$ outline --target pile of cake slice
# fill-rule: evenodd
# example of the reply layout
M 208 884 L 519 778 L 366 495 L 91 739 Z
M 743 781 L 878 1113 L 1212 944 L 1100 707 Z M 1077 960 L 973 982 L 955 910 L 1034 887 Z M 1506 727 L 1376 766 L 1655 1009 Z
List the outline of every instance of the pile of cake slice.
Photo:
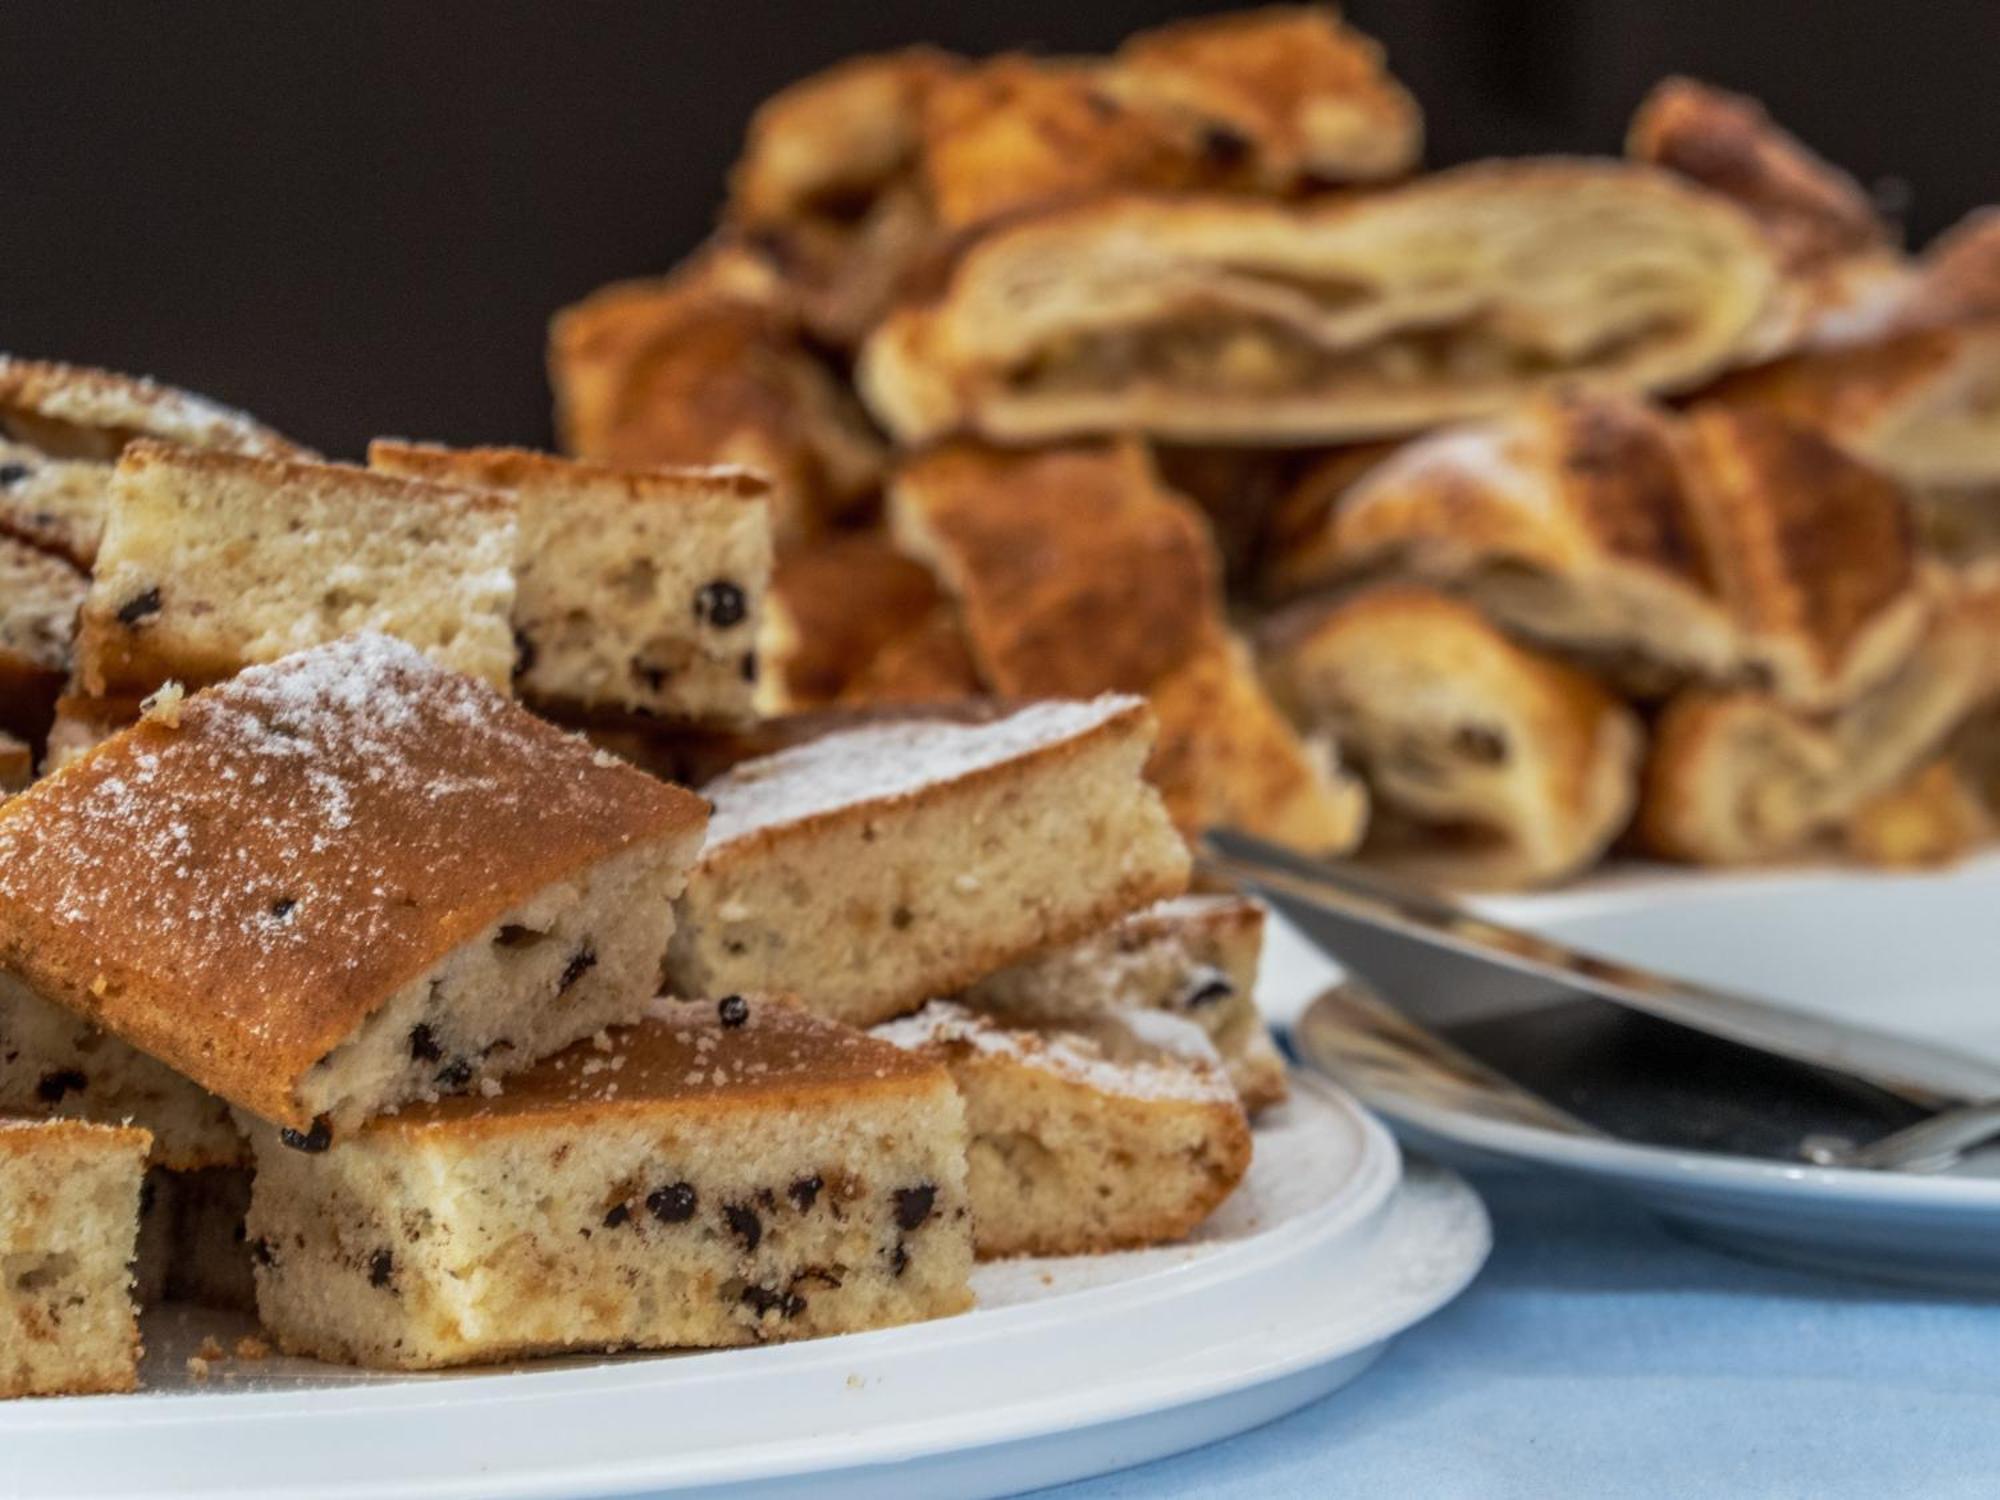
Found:
M 376 443 L 367 468 L 327 463 L 197 398 L 102 372 L 0 363 L 0 420 L 24 490 L 59 469 L 63 509 L 39 492 L 0 503 L 0 550 L 35 586 L 0 594 L 0 632 L 36 614 L 44 659 L 0 688 L 0 710 L 40 775 L 0 808 L 0 1395 L 129 1390 L 139 1382 L 139 1308 L 169 1298 L 253 1313 L 284 1352 L 384 1369 L 444 1368 L 558 1352 L 738 1345 L 889 1326 L 966 1311 L 977 1257 L 1090 1254 L 1182 1238 L 1233 1191 L 1250 1166 L 1252 1114 L 1285 1097 L 1285 1069 L 1252 1004 L 1264 914 L 1234 894 L 1189 894 L 1190 854 L 1145 771 L 1157 731 L 1146 699 L 1117 694 L 756 723 L 757 642 L 772 565 L 766 484 L 744 469 L 623 469 L 524 452 Z M 649 774 L 609 746 L 670 763 L 698 792 Z

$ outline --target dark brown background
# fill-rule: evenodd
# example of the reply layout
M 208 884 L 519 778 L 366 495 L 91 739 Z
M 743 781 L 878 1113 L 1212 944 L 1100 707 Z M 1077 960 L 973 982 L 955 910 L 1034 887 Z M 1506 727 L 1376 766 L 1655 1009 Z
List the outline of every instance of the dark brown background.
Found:
M 347 455 L 381 431 L 448 440 L 546 441 L 548 401 L 539 359 L 546 313 L 607 279 L 664 268 L 705 232 L 748 110 L 782 83 L 849 53 L 922 39 L 973 52 L 1031 43 L 1051 50 L 1103 50 L 1132 28 L 1211 6 L 1121 0 L 1027 0 L 953 5 L 602 0 L 580 5 L 438 0 L 142 5 L 130 0 L 0 0 L 0 347 L 154 373 L 248 407 L 299 438 Z M 2000 138 L 2000 4 L 1993 0 L 1353 0 L 1348 13 L 1382 40 L 1427 109 L 1433 164 L 1504 152 L 1616 150 L 1626 116 L 1652 79 L 1676 69 L 1751 91 L 1822 150 L 1901 200 L 1918 243 L 1972 205 L 2000 196 L 1993 155 Z

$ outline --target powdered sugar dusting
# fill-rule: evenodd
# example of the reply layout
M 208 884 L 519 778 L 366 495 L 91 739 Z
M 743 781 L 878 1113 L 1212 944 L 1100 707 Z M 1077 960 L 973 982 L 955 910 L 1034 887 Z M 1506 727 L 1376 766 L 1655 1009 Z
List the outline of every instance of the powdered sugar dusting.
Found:
M 870 1034 L 907 1050 L 957 1052 L 1007 1059 L 1055 1074 L 1107 1094 L 1140 1099 L 1235 1103 L 1237 1096 L 1207 1035 L 1192 1023 L 1156 1010 L 1126 1011 L 1065 1029 L 1005 1028 L 953 1001 L 934 1001 L 914 1015 L 876 1027 Z
M 976 724 L 917 720 L 876 725 L 835 734 L 738 766 L 702 789 L 714 808 L 709 831 L 709 849 L 764 828 L 795 822 L 857 804 L 892 801 L 1083 736 L 1137 707 L 1141 699 L 1105 694 L 1089 701 L 1053 701 L 1034 704 L 1003 718 Z

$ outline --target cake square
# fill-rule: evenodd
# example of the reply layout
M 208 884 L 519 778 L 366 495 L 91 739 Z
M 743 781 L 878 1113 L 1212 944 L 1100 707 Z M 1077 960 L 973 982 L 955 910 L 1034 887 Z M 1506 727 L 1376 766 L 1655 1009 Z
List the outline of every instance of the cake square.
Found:
M 485 1095 L 445 1099 L 377 1119 L 319 1156 L 301 1155 L 261 1132 L 249 1224 L 261 1319 L 287 1350 L 377 1367 L 430 1368 L 566 1350 L 731 1346 L 855 1331 L 957 1313 L 970 1305 L 971 1234 L 964 1185 L 965 1141 L 960 1103 L 945 1069 L 773 998 L 729 996 L 719 1001 L 658 1001 L 644 1022 L 578 1045 Z
M 390 1105 L 519 1069 L 604 1025 L 634 1019 L 655 992 L 677 894 L 704 832 L 701 800 L 652 779 L 531 715 L 487 685 L 445 670 L 403 642 L 366 634 L 300 653 L 174 704 L 0 806 L 0 968 L 247 1111 L 292 1129 L 306 1148 Z
M 0 970 L 0 1112 L 22 1116 L 78 1118 L 109 1124 L 133 1123 L 152 1135 L 151 1160 L 155 1166 L 184 1171 L 232 1165 L 247 1159 L 247 1147 L 226 1103 L 160 1062 L 40 995 L 15 977 Z
M 964 1101 L 969 1138 L 967 1181 L 978 1256 L 1100 1254 L 1168 1242 L 1188 1234 L 1230 1194 L 1248 1170 L 1254 1146 L 1246 1116 L 1216 1053 L 1198 1027 L 1160 1011 L 1127 1010 L 1046 1029 L 1003 1026 L 952 1002 L 937 1001 L 912 1016 L 877 1027 L 872 1035 L 948 1065 Z
M 203 686 L 244 668 L 360 631 L 379 631 L 409 641 L 447 666 L 505 688 L 513 673 L 515 506 L 505 496 L 423 483 L 346 466 L 196 451 L 143 440 L 125 448 L 112 483 L 110 511 L 79 628 L 76 663 L 82 686 L 92 696 L 148 692 L 170 679 Z
M 1256 1005 L 1255 990 L 1263 943 L 1266 910 L 1256 901 L 1228 894 L 1189 894 L 1144 908 L 1081 941 L 1040 953 L 976 982 L 959 997 L 969 1008 L 1011 1026 L 1062 1026 L 1134 1010 L 1158 1010 L 1198 1025 L 1215 1048 L 1246 1109 L 1253 1112 L 1282 1101 L 1288 1094 L 1286 1068 Z
M 519 505 L 514 618 L 517 687 L 528 700 L 569 714 L 620 711 L 695 721 L 741 721 L 751 716 L 758 677 L 757 637 L 772 566 L 769 482 L 737 468 L 619 468 L 508 448 L 455 449 L 377 439 L 368 457 L 374 470 L 453 487 L 503 492 Z
M 0 1397 L 128 1391 L 136 1387 L 140 1344 L 130 1267 L 135 1251 L 148 1141 L 146 1131 L 69 1121 L 28 1121 L 0 1118 L 0 1314 Z
M 668 966 L 669 988 L 689 997 L 758 990 L 799 994 L 819 1013 L 853 1024 L 871 1024 L 919 1006 L 1043 947 L 1077 939 L 1130 910 L 1181 891 L 1189 875 L 1189 854 L 1141 773 L 1154 734 L 1151 714 L 1138 699 L 1108 695 L 1088 702 L 1043 702 L 982 723 L 904 720 L 834 734 L 737 766 L 703 788 L 713 807 L 709 838 L 681 904 Z

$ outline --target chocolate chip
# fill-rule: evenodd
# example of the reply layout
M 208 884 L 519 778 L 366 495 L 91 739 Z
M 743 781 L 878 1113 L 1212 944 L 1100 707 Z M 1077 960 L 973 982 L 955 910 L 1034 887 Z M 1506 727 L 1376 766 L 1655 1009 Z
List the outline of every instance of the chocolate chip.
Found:
M 739 670 L 742 680 L 749 683 L 756 683 L 759 673 L 758 657 L 755 651 L 743 653 L 739 665 Z
M 742 1242 L 746 1251 L 754 1251 L 761 1241 L 762 1229 L 761 1221 L 755 1210 L 745 1205 L 732 1204 L 725 1206 L 724 1215 L 729 1228 Z
M 694 607 L 696 618 L 718 628 L 729 628 L 741 623 L 748 616 L 747 600 L 743 590 L 733 582 L 718 578 L 702 586 L 696 593 Z
M 30 476 L 32 471 L 28 466 L 18 463 L 11 462 L 0 465 L 0 488 L 10 488 L 17 485 Z
M 473 1078 L 474 1068 L 472 1062 L 465 1057 L 455 1059 L 437 1072 L 434 1077 L 436 1084 L 442 1088 L 455 1089 L 464 1087 Z
M 1217 123 L 1210 123 L 1204 127 L 1199 136 L 1200 149 L 1210 164 L 1219 170 L 1228 171 L 1241 166 L 1250 154 L 1251 142 L 1245 135 L 1227 126 Z
M 589 945 L 585 944 L 578 949 L 566 965 L 560 977 L 557 992 L 558 996 L 566 994 L 579 979 L 597 965 L 598 957 Z
M 746 1287 L 740 1295 L 740 1300 L 751 1308 L 760 1316 L 776 1311 L 786 1318 L 795 1317 L 806 1309 L 806 1300 L 790 1291 L 780 1293 L 770 1288 L 755 1285 Z
M 116 618 L 119 623 L 129 627 L 137 625 L 140 621 L 159 612 L 163 606 L 159 587 L 154 587 L 147 590 L 127 602 L 117 611 Z
M 728 995 L 718 1001 L 717 1010 L 720 1023 L 726 1028 L 739 1028 L 746 1024 L 749 1017 L 749 1007 L 747 1001 L 740 995 Z
M 787 1190 L 788 1195 L 802 1213 L 811 1209 L 824 1185 L 823 1180 L 818 1174 L 796 1179 Z
M 653 1191 L 646 1199 L 646 1206 L 655 1218 L 664 1223 L 685 1223 L 694 1216 L 698 1206 L 698 1193 L 690 1183 L 683 1181 Z
M 900 1228 L 906 1231 L 914 1230 L 929 1218 L 934 1208 L 937 1190 L 933 1184 L 924 1184 L 917 1187 L 897 1190 L 894 1196 L 896 1220 Z
M 86 1090 L 88 1082 L 86 1074 L 74 1069 L 64 1069 L 42 1075 L 36 1086 L 37 1097 L 45 1103 L 58 1104 L 69 1092 L 82 1092 Z
M 537 649 L 533 641 L 517 628 L 513 634 L 516 656 L 514 672 L 516 676 L 524 675 L 532 670 L 538 659 Z
M 280 1140 L 287 1147 L 309 1154 L 319 1154 L 329 1149 L 332 1142 L 331 1124 L 324 1115 L 314 1121 L 309 1131 L 302 1133 L 289 1127 L 280 1130 Z
M 892 1275 L 900 1277 L 904 1274 L 908 1267 L 910 1259 L 905 1245 L 899 1240 L 892 1249 L 890 1256 Z
M 249 1249 L 253 1260 L 257 1265 L 267 1268 L 275 1267 L 277 1258 L 274 1248 L 268 1238 L 260 1237 L 250 1242 Z
M 297 902 L 295 898 L 283 897 L 271 903 L 269 910 L 270 917 L 275 921 L 285 922 L 296 908 Z
M 413 1061 L 434 1063 L 442 1060 L 443 1052 L 431 1027 L 423 1022 L 413 1027 L 409 1035 L 409 1050 Z
M 630 668 L 632 675 L 643 683 L 649 690 L 658 691 L 663 685 L 668 675 L 666 669 L 647 665 L 634 659 Z
M 394 1259 L 391 1251 L 383 1248 L 374 1252 L 369 1261 L 369 1281 L 372 1288 L 383 1289 L 390 1287 L 394 1274 Z
M 603 1218 L 603 1228 L 612 1229 L 621 1227 L 628 1223 L 631 1217 L 629 1205 L 621 1202 L 608 1211 Z
M 913 912 L 906 906 L 899 905 L 892 910 L 890 919 L 892 927 L 898 931 L 907 931 L 914 923 L 915 917 Z
M 1228 999 L 1236 993 L 1236 987 L 1226 974 L 1214 968 L 1200 968 L 1192 975 L 1188 987 L 1175 1002 L 1177 1008 L 1184 1010 L 1199 1009 Z

